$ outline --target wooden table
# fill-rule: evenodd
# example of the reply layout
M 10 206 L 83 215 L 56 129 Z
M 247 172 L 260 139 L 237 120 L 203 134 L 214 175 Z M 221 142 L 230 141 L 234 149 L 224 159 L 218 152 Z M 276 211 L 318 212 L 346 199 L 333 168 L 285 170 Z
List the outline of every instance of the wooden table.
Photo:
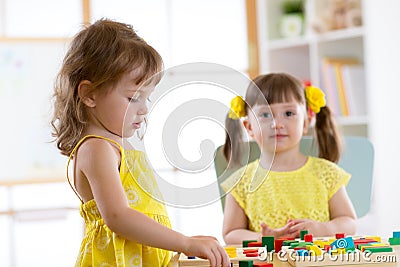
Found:
M 327 263 L 326 262 L 311 264 L 297 263 L 293 265 L 284 257 L 280 256 L 276 253 L 272 253 L 272 261 L 271 258 L 271 254 L 268 255 L 269 257 L 267 261 L 273 263 L 274 267 L 287 267 L 320 266 L 324 266 L 337 267 L 341 266 L 362 267 L 400 267 L 400 262 L 399 264 L 400 256 L 400 246 L 392 246 L 394 249 L 394 253 L 391 253 L 392 257 L 388 259 L 392 262 L 387 262 L 375 263 L 363 261 L 358 262 L 356 261 L 349 261 L 348 263 L 340 262 L 338 260 L 337 264 L 333 262 Z M 208 260 L 199 259 L 189 260 L 194 264 L 190 264 L 187 259 L 186 255 L 180 254 L 175 254 L 168 267 L 183 267 L 181 266 L 190 267 L 210 267 Z M 237 260 L 233 260 L 233 266 L 235 267 L 239 266 Z M 250 258 L 241 258 L 244 260 Z M 382 255 L 390 255 L 386 254 L 382 253 Z

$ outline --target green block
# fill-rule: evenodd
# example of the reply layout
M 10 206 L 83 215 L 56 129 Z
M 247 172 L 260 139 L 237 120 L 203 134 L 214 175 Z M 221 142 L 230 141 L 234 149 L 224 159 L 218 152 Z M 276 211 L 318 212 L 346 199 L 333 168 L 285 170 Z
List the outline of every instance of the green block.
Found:
M 257 242 L 257 240 L 243 240 L 242 243 L 242 247 L 248 247 L 248 243 L 255 242 Z
M 390 245 L 400 245 L 400 238 L 396 237 L 392 237 L 388 239 L 390 240 L 389 241 Z
M 311 246 L 315 244 L 311 242 L 297 242 L 299 243 L 294 243 L 290 244 L 290 248 L 301 247 L 307 247 L 305 246 L 309 245 Z
M 364 248 L 362 247 L 372 246 L 372 244 L 371 243 L 368 243 L 364 244 L 360 244 L 358 245 L 358 249 L 361 250 Z
M 253 267 L 253 261 L 239 261 L 239 267 Z
M 300 241 L 290 240 L 286 240 L 282 242 L 282 246 L 292 246 L 292 244 L 298 244 L 299 242 Z
M 393 252 L 393 251 L 392 247 L 377 247 L 375 248 L 366 248 L 365 251 L 370 251 L 372 253 L 387 252 Z
M 300 233 L 300 239 L 303 240 L 304 240 L 304 235 L 307 234 L 308 234 L 308 230 L 301 230 Z
M 364 243 L 366 244 L 358 244 L 357 247 L 359 250 L 362 250 L 362 247 L 365 246 L 370 246 L 373 244 L 369 243 Z
M 272 252 L 270 251 L 274 250 L 274 236 L 263 236 L 262 239 L 262 246 L 265 247 L 266 245 L 267 249 L 267 252 Z

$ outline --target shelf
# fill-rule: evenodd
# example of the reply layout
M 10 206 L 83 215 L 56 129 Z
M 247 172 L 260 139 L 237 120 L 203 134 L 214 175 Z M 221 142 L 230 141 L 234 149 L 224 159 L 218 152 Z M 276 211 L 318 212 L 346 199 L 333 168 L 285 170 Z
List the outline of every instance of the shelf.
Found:
M 346 39 L 359 38 L 363 37 L 364 33 L 364 28 L 362 27 L 353 27 L 355 28 L 350 28 L 332 31 L 327 32 L 322 34 L 319 34 L 315 35 L 315 40 L 318 42 L 325 42 L 338 41 Z
M 368 136 L 370 122 L 368 116 L 358 115 L 367 113 L 368 107 L 368 86 L 365 77 L 365 27 L 359 26 L 346 28 L 319 33 L 315 32 L 309 23 L 316 18 L 321 18 L 326 8 L 324 1 L 314 0 L 303 0 L 306 8 L 304 35 L 287 38 L 282 38 L 279 29 L 282 13 L 281 7 L 285 0 L 258 0 L 260 48 L 260 59 L 263 73 L 274 72 L 287 72 L 300 79 L 310 80 L 315 84 L 330 92 L 329 105 L 334 112 L 336 121 L 344 135 L 355 135 Z M 358 64 L 353 66 L 350 70 L 350 64 L 339 65 L 325 64 L 325 58 L 354 59 Z M 344 117 L 340 115 L 339 105 L 345 104 L 350 107 L 349 112 L 342 112 L 356 115 Z
M 309 45 L 309 39 L 304 37 L 287 38 L 277 39 L 269 41 L 269 42 L 268 46 L 269 50 L 277 50 L 281 49 L 294 48 L 298 47 L 305 46 Z
M 330 42 L 350 39 L 355 38 L 359 38 L 363 37 L 364 33 L 364 27 L 354 27 L 356 28 L 351 28 L 339 30 L 332 31 L 321 34 L 311 34 L 307 36 L 302 36 L 291 38 L 284 38 L 271 40 L 268 42 L 268 46 L 269 50 L 277 50 L 281 49 L 294 48 L 302 46 L 306 46 L 315 43 Z

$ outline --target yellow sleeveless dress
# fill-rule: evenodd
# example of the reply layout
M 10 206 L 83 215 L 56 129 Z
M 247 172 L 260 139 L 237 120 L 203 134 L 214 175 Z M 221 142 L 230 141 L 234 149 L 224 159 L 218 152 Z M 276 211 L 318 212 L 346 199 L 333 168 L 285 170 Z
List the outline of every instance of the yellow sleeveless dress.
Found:
M 296 170 L 284 172 L 270 171 L 262 168 L 259 164 L 259 160 L 252 162 L 235 172 L 226 180 L 221 185 L 223 189 L 231 194 L 243 210 L 248 218 L 248 229 L 257 232 L 261 231 L 261 223 L 264 222 L 271 228 L 277 228 L 282 227 L 287 223 L 288 219 L 302 219 L 306 218 L 321 222 L 325 222 L 330 220 L 329 206 L 329 200 L 342 186 L 346 186 L 350 179 L 351 175 L 334 163 L 321 158 L 309 157 L 307 161 L 303 166 Z M 253 183 L 260 185 L 252 190 Z
M 77 260 L 75 266 L 96 267 L 110 267 L 141 266 L 146 267 L 167 266 L 172 256 L 172 252 L 143 245 L 126 239 L 112 232 L 104 223 L 94 199 L 84 203 L 81 200 L 80 213 L 84 220 L 86 228 L 85 235 L 81 244 L 79 255 Z M 81 139 L 72 152 L 68 161 L 67 170 L 73 154 L 86 138 L 100 138 L 118 145 L 121 154 L 120 179 L 131 208 L 143 213 L 154 220 L 163 225 L 171 228 L 170 221 L 164 205 L 151 196 L 155 195 L 157 199 L 162 199 L 151 169 L 143 152 L 135 150 L 125 150 L 116 142 L 110 139 L 99 136 L 89 135 Z M 76 189 L 71 185 L 76 194 Z

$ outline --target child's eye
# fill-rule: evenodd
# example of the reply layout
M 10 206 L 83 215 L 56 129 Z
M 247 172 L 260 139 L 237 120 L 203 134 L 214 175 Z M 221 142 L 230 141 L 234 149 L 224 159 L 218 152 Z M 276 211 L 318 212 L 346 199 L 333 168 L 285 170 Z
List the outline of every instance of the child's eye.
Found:
M 137 98 L 133 98 L 129 97 L 128 100 L 133 103 L 135 103 L 139 101 L 139 99 Z
M 286 111 L 285 114 L 285 116 L 290 117 L 290 116 L 294 116 L 296 114 L 294 112 L 290 111 Z
M 272 118 L 272 114 L 268 112 L 264 112 L 259 115 L 261 118 Z

